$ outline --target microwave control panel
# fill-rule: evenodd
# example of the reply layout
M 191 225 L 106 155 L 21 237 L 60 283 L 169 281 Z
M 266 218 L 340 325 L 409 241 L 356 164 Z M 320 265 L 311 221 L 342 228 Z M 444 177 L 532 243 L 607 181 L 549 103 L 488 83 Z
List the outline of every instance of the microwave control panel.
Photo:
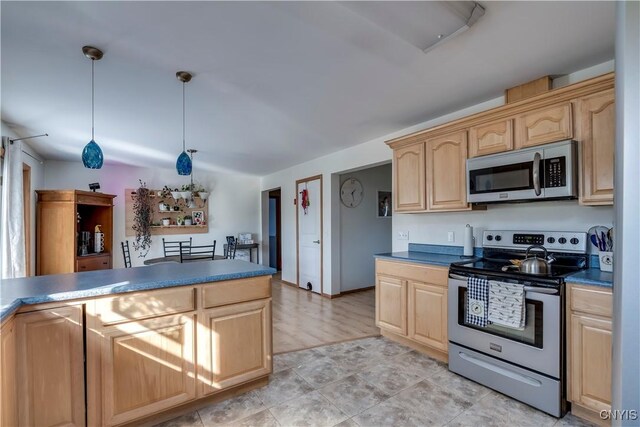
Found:
M 566 164 L 566 157 L 562 156 L 563 157 L 558 157 L 549 159 L 545 159 L 545 167 L 544 186 L 545 188 L 562 187 L 566 186 L 566 177 L 567 173 Z

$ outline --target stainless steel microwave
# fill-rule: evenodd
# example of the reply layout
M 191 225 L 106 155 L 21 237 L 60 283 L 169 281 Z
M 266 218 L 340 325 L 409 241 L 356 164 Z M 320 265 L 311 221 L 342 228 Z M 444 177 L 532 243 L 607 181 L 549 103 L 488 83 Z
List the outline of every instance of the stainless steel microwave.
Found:
M 480 204 L 519 201 L 529 201 L 555 199 L 569 199 L 577 197 L 577 142 L 570 140 L 514 151 L 474 158 L 467 160 L 467 202 Z

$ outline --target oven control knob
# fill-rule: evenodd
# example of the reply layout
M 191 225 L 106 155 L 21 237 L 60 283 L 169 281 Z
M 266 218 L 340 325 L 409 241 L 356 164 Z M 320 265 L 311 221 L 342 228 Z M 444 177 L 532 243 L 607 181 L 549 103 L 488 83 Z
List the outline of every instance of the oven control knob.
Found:
M 567 239 L 563 237 L 562 237 L 558 239 L 558 242 L 561 244 L 565 244 L 567 241 Z
M 487 235 L 486 238 L 488 241 L 492 241 L 493 239 L 493 235 Z
M 573 237 L 570 241 L 571 244 L 576 245 L 579 243 L 579 239 L 574 237 L 574 239 Z
M 499 235 L 496 235 L 495 238 L 496 241 L 501 241 L 502 239 L 503 238 Z
M 555 243 L 556 239 L 553 237 L 548 237 L 547 239 L 547 243 L 551 244 Z

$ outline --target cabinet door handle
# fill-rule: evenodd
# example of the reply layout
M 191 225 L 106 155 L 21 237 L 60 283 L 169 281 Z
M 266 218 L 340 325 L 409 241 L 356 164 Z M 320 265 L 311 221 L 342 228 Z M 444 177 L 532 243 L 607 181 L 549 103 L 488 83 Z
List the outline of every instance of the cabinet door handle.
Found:
M 320 240 L 317 240 L 313 241 L 313 243 L 319 244 L 320 242 Z

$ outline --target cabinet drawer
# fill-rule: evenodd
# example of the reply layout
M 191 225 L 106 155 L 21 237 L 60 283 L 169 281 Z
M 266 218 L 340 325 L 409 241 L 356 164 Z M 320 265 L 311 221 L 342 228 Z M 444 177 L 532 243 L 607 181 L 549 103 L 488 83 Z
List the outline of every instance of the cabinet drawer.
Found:
M 434 284 L 443 286 L 447 286 L 448 278 L 448 268 L 415 264 L 402 262 L 379 260 L 376 260 L 376 274 L 398 277 L 410 280 Z
M 572 312 L 579 312 L 611 318 L 612 316 L 612 292 L 609 290 L 597 289 L 570 284 L 570 293 L 569 297 L 570 303 L 570 308 Z
M 92 256 L 80 258 L 77 258 L 76 263 L 76 272 L 110 269 L 111 267 L 111 256 L 108 254 L 100 256 Z
M 202 302 L 203 308 L 209 308 L 231 304 L 247 301 L 269 298 L 271 295 L 271 283 L 270 276 L 261 276 L 259 277 L 220 282 L 202 286 Z
M 144 292 L 128 294 L 100 299 L 95 301 L 95 310 L 96 314 L 100 319 L 103 325 L 148 318 L 190 311 L 195 310 L 195 289 L 191 287 L 173 288 L 164 290 Z

